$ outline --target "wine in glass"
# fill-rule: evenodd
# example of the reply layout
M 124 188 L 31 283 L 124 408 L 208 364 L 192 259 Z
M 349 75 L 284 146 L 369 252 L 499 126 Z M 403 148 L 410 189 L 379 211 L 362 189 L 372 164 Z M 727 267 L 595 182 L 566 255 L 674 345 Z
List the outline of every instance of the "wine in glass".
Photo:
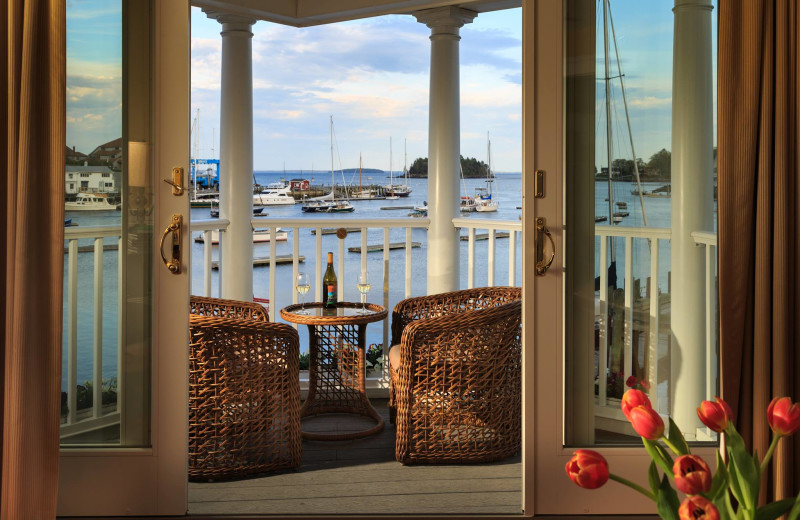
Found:
M 295 288 L 300 297 L 301 305 L 301 309 L 295 312 L 299 314 L 309 314 L 309 311 L 304 309 L 304 300 L 305 294 L 309 292 L 310 286 L 310 281 L 307 274 L 303 272 L 299 272 L 297 276 L 296 281 Z
M 361 314 L 367 314 L 370 312 L 365 308 L 366 298 L 367 294 L 371 288 L 371 282 L 369 278 L 368 273 L 365 271 L 359 275 L 357 283 L 357 290 L 361 293 L 361 297 L 362 309 L 358 312 Z

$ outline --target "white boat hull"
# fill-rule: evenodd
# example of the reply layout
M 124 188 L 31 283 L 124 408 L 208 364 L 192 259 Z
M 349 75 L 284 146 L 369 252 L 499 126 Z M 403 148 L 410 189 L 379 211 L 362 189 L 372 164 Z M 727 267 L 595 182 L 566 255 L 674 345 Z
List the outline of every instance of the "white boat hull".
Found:
M 479 212 L 496 212 L 498 209 L 498 204 L 493 202 L 488 203 L 476 205 L 475 210 Z

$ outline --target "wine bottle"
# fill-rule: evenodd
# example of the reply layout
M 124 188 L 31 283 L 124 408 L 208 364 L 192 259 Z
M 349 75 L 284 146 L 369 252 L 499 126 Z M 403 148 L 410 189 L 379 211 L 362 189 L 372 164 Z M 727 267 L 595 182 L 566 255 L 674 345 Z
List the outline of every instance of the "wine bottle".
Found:
M 323 299 L 323 308 L 336 308 L 338 298 L 337 283 L 337 278 L 333 266 L 333 253 L 328 251 L 327 267 L 323 277 L 323 285 L 322 289 Z

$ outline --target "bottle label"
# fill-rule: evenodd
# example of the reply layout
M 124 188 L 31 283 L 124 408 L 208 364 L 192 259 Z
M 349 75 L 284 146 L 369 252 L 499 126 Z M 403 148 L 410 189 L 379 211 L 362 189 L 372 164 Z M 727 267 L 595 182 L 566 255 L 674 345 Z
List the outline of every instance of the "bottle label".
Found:
M 327 292 L 326 299 L 329 304 L 335 304 L 337 299 L 337 286 L 332 284 L 328 284 L 330 285 L 327 285 Z

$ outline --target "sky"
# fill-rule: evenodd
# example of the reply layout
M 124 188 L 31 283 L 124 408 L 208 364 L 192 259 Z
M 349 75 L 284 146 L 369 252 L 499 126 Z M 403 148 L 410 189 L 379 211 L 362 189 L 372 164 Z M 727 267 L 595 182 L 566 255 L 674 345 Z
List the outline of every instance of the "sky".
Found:
M 260 21 L 253 26 L 254 169 L 259 170 L 326 170 L 331 167 L 329 118 L 333 116 L 336 139 L 335 169 L 357 167 L 360 154 L 364 168 L 390 169 L 403 170 L 405 145 L 408 163 L 427 154 L 428 101 L 430 52 L 429 29 L 409 15 L 394 15 L 307 28 L 296 28 Z M 522 48 L 521 9 L 482 14 L 460 31 L 461 154 L 487 161 L 487 132 L 491 140 L 492 168 L 499 172 L 521 172 L 521 60 Z M 121 3 L 104 0 L 69 0 L 67 6 L 67 144 L 87 154 L 97 145 L 121 136 Z M 646 161 L 659 149 L 670 148 L 673 0 L 653 0 L 644 4 L 634 0 L 612 0 L 612 10 L 636 153 Z M 197 118 L 197 152 L 192 138 L 192 154 L 202 158 L 219 158 L 219 130 L 221 25 L 192 7 L 191 64 L 191 128 Z M 618 79 L 612 89 L 615 157 L 632 157 Z M 598 149 L 605 149 L 603 81 L 598 81 L 596 102 Z M 603 76 L 602 22 L 598 14 L 597 77 Z M 618 75 L 612 49 L 612 76 Z

